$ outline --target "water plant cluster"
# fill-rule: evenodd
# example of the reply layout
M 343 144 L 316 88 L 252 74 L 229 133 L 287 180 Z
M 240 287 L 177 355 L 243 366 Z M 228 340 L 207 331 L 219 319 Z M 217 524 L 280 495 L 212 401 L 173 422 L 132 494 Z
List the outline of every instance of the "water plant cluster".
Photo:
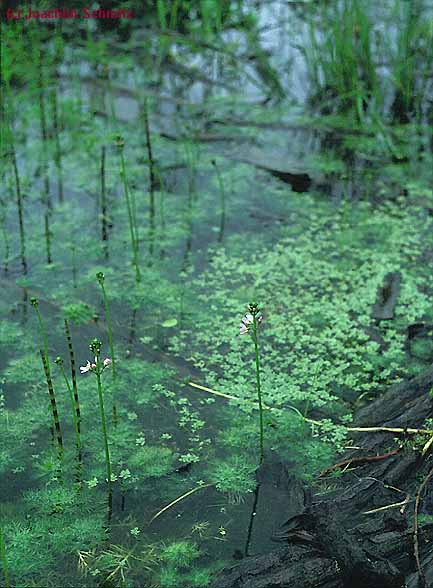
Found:
M 259 464 L 278 458 L 294 477 L 324 493 L 332 490 L 333 479 L 317 477 L 350 442 L 347 432 L 355 409 L 380 394 L 389 385 L 422 371 L 433 359 L 429 338 L 408 342 L 408 329 L 415 323 L 432 324 L 432 80 L 432 15 L 422 2 L 388 1 L 384 7 L 354 0 L 289 7 L 276 2 L 257 7 L 246 1 L 163 2 L 129 3 L 137 18 L 127 22 L 2 22 L 2 113 L 0 231 L 0 581 L 3 586 L 154 586 L 160 588 L 206 588 L 220 568 L 245 555 L 272 549 L 263 532 L 253 525 Z M 371 317 L 377 294 L 390 271 L 401 275 L 401 289 L 393 320 L 378 321 Z M 297 190 L 293 177 L 313 177 L 309 191 Z

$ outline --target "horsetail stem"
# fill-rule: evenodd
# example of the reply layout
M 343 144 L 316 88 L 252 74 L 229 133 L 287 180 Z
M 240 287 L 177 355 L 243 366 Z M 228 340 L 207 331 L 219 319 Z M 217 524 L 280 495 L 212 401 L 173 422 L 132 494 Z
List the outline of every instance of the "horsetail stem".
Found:
M 103 245 L 104 253 L 106 260 L 108 257 L 108 244 L 107 215 L 106 187 L 105 174 L 106 148 L 104 144 L 101 148 L 101 163 L 100 168 L 101 190 L 101 236 Z
M 77 415 L 76 408 L 76 403 L 73 390 L 66 375 L 63 364 L 63 360 L 61 357 L 57 357 L 55 362 L 59 367 L 68 390 L 71 404 L 73 421 L 76 438 L 76 444 L 78 453 L 78 457 L 81 462 L 81 440 L 79 422 Z
M 25 276 L 27 273 L 27 265 L 25 247 L 25 236 L 23 216 L 23 202 L 22 197 L 20 180 L 16 157 L 15 150 L 14 146 L 12 142 L 12 136 L 10 133 L 11 139 L 11 153 L 12 163 L 14 174 L 16 194 L 16 198 L 18 217 L 19 228 L 20 242 L 20 249 L 21 263 Z
M 78 393 L 76 373 L 76 369 L 75 358 L 70 330 L 68 321 L 65 318 L 64 323 L 65 331 L 68 347 L 70 362 L 72 384 L 73 396 L 74 396 L 75 410 L 77 423 L 78 433 L 81 434 L 81 413 Z
M 212 165 L 215 167 L 219 187 L 220 195 L 220 228 L 218 240 L 220 242 L 222 242 L 224 233 L 225 223 L 226 209 L 225 204 L 226 200 L 224 184 L 222 178 L 219 168 L 217 165 L 215 160 L 212 160 Z
M 127 206 L 128 217 L 133 258 L 133 263 L 135 270 L 136 282 L 141 282 L 141 275 L 138 260 L 138 247 L 136 223 L 133 207 L 130 200 L 129 194 L 129 190 L 127 181 L 125 164 L 123 152 L 124 142 L 120 136 L 116 142 L 119 154 L 121 167 L 120 168 L 120 173 L 122 180 L 124 189 L 124 193 Z
M 55 152 L 54 159 L 56 167 L 57 173 L 58 195 L 59 202 L 63 202 L 64 198 L 63 187 L 62 164 L 62 153 L 60 141 L 59 131 L 58 108 L 57 90 L 55 88 L 52 93 L 52 102 L 53 124 L 55 147 Z
M 0 524 L 0 558 L 4 579 L 5 584 L 5 588 L 9 588 L 11 587 L 9 575 L 8 564 L 6 554 L 6 550 L 2 527 Z
M 52 264 L 51 243 L 50 216 L 52 205 L 50 195 L 50 186 L 48 172 L 48 164 L 47 143 L 48 137 L 46 120 L 43 71 L 42 64 L 42 49 L 39 45 L 38 72 L 39 98 L 40 121 L 42 140 L 43 174 L 44 172 L 44 189 L 42 193 L 42 203 L 45 207 L 44 214 L 44 232 L 46 249 L 47 263 Z
M 41 337 L 43 345 L 46 360 L 48 365 L 48 370 L 49 368 L 48 344 L 47 341 L 46 332 L 43 323 L 41 314 L 39 308 L 39 304 L 38 300 L 34 297 L 30 298 L 30 303 L 35 310 L 38 322 L 39 330 Z
M 40 348 L 40 353 L 43 365 L 50 401 L 51 408 L 54 424 L 58 446 L 59 453 L 59 457 L 62 458 L 64 449 L 63 446 L 63 441 L 56 400 L 53 386 L 50 372 L 49 363 L 44 351 Z
M 113 342 L 113 338 L 110 312 L 107 294 L 104 283 L 105 279 L 103 272 L 98 272 L 96 276 L 102 291 L 103 297 L 104 309 L 106 318 L 109 344 L 111 360 L 112 370 L 112 374 L 113 382 L 115 382 L 117 376 L 115 359 Z M 115 391 L 113 388 L 113 399 L 112 410 L 113 422 L 116 423 L 117 421 L 117 408 L 115 398 Z
M 6 212 L 2 209 L 1 211 L 0 220 L 2 234 L 3 238 L 4 248 L 4 252 L 3 269 L 5 274 L 9 273 L 8 272 L 9 265 L 10 247 L 8 234 L 6 226 Z M 3 203 L 1 207 L 3 208 Z
M 77 286 L 77 275 L 76 254 L 76 249 L 75 244 L 72 244 L 71 247 L 72 267 L 72 278 L 73 286 L 76 290 Z
M 149 204 L 150 226 L 152 232 L 154 229 L 155 205 L 155 196 L 154 194 L 156 182 L 155 167 L 155 162 L 153 156 L 149 124 L 148 107 L 147 98 L 145 98 L 143 104 L 143 118 L 148 158 L 149 178 Z

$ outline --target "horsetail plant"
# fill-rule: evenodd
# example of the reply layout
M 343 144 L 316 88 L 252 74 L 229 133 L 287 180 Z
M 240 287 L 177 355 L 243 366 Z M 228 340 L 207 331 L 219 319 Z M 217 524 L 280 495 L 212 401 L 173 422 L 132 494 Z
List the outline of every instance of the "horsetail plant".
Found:
M 215 169 L 220 193 L 220 228 L 219 232 L 218 241 L 221 243 L 223 239 L 225 224 L 226 210 L 225 201 L 226 203 L 225 190 L 223 180 L 219 169 L 215 160 L 211 162 Z
M 262 321 L 263 318 L 257 304 L 251 302 L 248 306 L 248 311 L 241 320 L 240 329 L 240 335 L 241 335 L 251 332 L 254 343 L 255 355 L 256 381 L 256 386 L 258 399 L 260 431 L 260 463 L 262 463 L 264 459 L 264 430 L 263 407 L 261 385 L 260 362 L 260 358 L 258 338 L 258 326 Z
M 96 376 L 102 428 L 106 467 L 107 479 L 109 494 L 109 512 L 111 512 L 112 481 L 111 466 L 108 439 L 107 427 L 104 404 L 104 398 L 101 377 L 102 373 L 111 363 L 111 359 L 105 358 L 101 363 L 100 355 L 102 344 L 100 340 L 95 337 L 90 343 L 89 348 L 93 355 L 94 353 L 94 362 L 87 361 L 86 366 L 79 367 L 82 374 L 89 372 L 93 372 Z
M 63 202 L 64 197 L 63 186 L 62 159 L 62 152 L 60 140 L 60 129 L 58 111 L 58 102 L 57 89 L 54 89 L 51 94 L 53 125 L 55 148 L 54 160 L 57 172 L 57 178 L 58 196 L 59 202 Z
M 11 587 L 9 575 L 8 564 L 6 556 L 6 549 L 5 544 L 2 527 L 0 525 L 0 558 L 3 575 L 5 584 L 4 583 L 5 588 L 9 588 Z
M 74 396 L 75 410 L 78 432 L 81 433 L 81 413 L 78 392 L 76 373 L 75 361 L 75 357 L 73 348 L 71 335 L 68 321 L 65 318 L 64 323 L 65 333 L 67 341 L 70 361 L 71 375 L 73 395 Z
M 109 345 L 111 358 L 112 370 L 112 374 L 113 382 L 115 382 L 117 377 L 113 342 L 113 338 L 111 320 L 110 310 L 106 291 L 104 281 L 105 283 L 105 277 L 103 272 L 98 272 L 96 275 L 97 279 L 102 291 L 104 307 L 107 325 Z M 117 419 L 117 410 L 115 398 L 115 391 L 113 388 L 113 397 L 112 410 L 113 422 L 116 423 Z
M 48 362 L 47 358 L 43 350 L 40 348 L 40 353 L 41 357 L 47 385 L 54 425 L 58 446 L 59 456 L 60 460 L 63 456 L 64 449 L 63 446 L 63 440 L 60 423 L 55 395 Z
M 25 241 L 23 202 L 19 173 L 15 150 L 11 132 L 9 134 L 11 140 L 10 149 L 11 157 L 15 183 L 17 209 L 19 229 L 20 243 L 20 249 L 21 263 L 25 276 L 27 273 L 27 267 Z
M 45 328 L 44 327 L 38 301 L 35 297 L 31 297 L 30 303 L 35 310 L 38 322 L 39 330 L 43 345 L 43 351 L 41 348 L 40 352 L 48 390 L 52 415 L 54 423 L 54 427 L 56 434 L 59 452 L 59 457 L 62 458 L 63 454 L 63 441 L 60 424 L 55 395 L 51 375 L 48 351 L 48 345 Z
M 58 356 L 55 360 L 55 362 L 58 366 L 60 370 L 69 393 L 71 405 L 73 421 L 76 439 L 76 443 L 78 455 L 78 460 L 81 461 L 81 440 L 79 424 L 77 417 L 75 400 L 73 390 L 67 377 L 65 372 L 62 358 Z
M 101 182 L 101 235 L 105 259 L 108 259 L 108 239 L 107 216 L 107 210 L 106 189 L 105 172 L 106 152 L 106 148 L 104 144 L 101 148 L 100 180 Z
M 148 159 L 149 179 L 149 206 L 150 228 L 151 236 L 153 236 L 154 230 L 155 206 L 155 184 L 156 186 L 155 161 L 153 155 L 150 133 L 148 109 L 148 103 L 146 97 L 143 103 L 143 118 Z M 151 240 L 151 248 L 152 246 L 152 238 Z M 152 255 L 152 250 L 150 252 Z
M 116 143 L 120 159 L 120 175 L 123 183 L 125 199 L 126 200 L 130 233 L 131 243 L 133 258 L 133 264 L 135 268 L 135 275 L 137 283 L 141 281 L 141 275 L 138 260 L 138 244 L 134 202 L 130 198 L 129 189 L 126 174 L 125 162 L 123 153 L 124 141 L 122 137 L 117 137 Z

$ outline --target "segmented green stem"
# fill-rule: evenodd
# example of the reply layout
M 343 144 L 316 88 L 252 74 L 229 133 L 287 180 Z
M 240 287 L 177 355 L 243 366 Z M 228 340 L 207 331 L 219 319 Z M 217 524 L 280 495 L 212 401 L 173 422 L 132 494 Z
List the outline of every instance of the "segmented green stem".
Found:
M 48 360 L 43 350 L 41 348 L 40 352 L 46 379 L 52 413 L 58 446 L 59 452 L 59 456 L 62 457 L 64 449 L 63 448 L 63 441 L 60 423 L 57 406 L 56 400 L 51 377 Z
M 138 247 L 136 226 L 130 199 L 129 194 L 129 190 L 127 182 L 126 173 L 125 163 L 123 153 L 123 148 L 118 149 L 120 153 L 121 169 L 121 175 L 123 183 L 125 199 L 126 200 L 130 232 L 131 243 L 133 255 L 133 262 L 135 269 L 136 277 L 136 281 L 139 282 L 141 281 L 141 275 L 138 262 Z
M 69 393 L 71 405 L 74 428 L 76 436 L 76 443 L 78 452 L 80 457 L 81 445 L 81 439 L 78 418 L 77 420 L 76 407 L 75 400 L 73 390 L 66 375 L 63 365 L 60 365 L 61 372 Z
M 65 332 L 67 340 L 70 360 L 72 387 L 75 406 L 75 411 L 77 424 L 77 428 L 79 435 L 81 432 L 81 414 L 80 407 L 77 384 L 75 359 L 70 330 L 69 325 L 67 320 L 65 318 L 64 322 Z

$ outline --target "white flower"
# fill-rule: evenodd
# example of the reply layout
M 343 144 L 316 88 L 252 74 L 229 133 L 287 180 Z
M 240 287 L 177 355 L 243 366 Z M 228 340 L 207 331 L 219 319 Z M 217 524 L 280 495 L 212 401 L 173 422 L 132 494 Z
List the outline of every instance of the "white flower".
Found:
M 89 362 L 91 361 L 87 361 L 87 364 L 84 366 L 80 366 L 80 370 L 81 374 L 87 373 L 87 372 L 96 370 L 98 362 L 98 358 L 95 356 L 94 364 Z M 109 366 L 112 362 L 113 361 L 109 358 L 105 358 L 103 361 L 102 366 L 102 370 Z
M 250 330 L 251 325 L 253 325 L 254 321 L 254 316 L 250 313 L 246 313 L 242 319 L 241 318 L 240 329 L 240 335 L 247 334 Z M 258 325 L 261 322 L 263 318 L 261 314 L 256 315 L 256 321 Z
M 86 366 L 80 366 L 80 370 L 81 374 L 83 374 L 93 369 L 93 364 L 90 364 L 90 360 L 89 362 L 88 360 Z

